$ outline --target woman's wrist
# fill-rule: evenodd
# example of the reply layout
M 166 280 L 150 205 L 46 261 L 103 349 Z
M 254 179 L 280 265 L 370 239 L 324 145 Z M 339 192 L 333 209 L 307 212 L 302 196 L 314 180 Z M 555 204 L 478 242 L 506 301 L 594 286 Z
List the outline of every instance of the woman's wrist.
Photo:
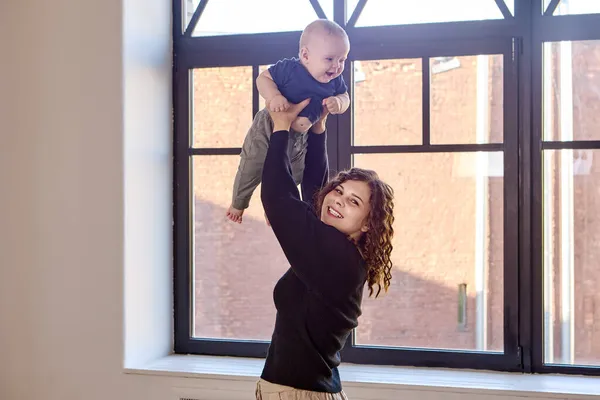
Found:
M 283 122 L 278 121 L 274 121 L 274 123 L 273 132 L 282 131 L 289 131 L 291 126 L 291 124 L 287 124 Z

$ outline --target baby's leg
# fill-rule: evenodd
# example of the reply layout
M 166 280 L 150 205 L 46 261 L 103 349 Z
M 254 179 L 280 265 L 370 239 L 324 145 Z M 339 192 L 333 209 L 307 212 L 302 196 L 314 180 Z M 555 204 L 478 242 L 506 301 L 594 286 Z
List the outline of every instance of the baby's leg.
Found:
M 307 117 L 299 117 L 292 123 L 291 128 L 297 132 L 307 132 L 310 128 L 313 125 Z
M 232 198 L 232 202 L 226 213 L 227 218 L 234 222 L 241 223 L 244 211 L 249 205 L 250 199 L 255 189 L 260 183 L 262 175 L 262 170 L 268 147 L 269 138 L 273 128 L 272 121 L 266 108 L 257 113 L 245 138 L 242 148 L 240 163 L 235 177 Z

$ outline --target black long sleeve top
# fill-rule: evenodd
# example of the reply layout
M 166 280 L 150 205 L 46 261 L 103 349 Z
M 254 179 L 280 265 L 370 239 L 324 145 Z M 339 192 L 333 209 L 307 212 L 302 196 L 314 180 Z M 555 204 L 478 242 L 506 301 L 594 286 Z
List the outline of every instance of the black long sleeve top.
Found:
M 291 266 L 275 285 L 273 297 L 277 311 L 274 331 L 261 377 L 270 382 L 305 390 L 335 393 L 342 390 L 338 369 L 340 361 L 340 352 L 352 330 L 357 326 L 360 314 L 363 290 L 366 279 L 366 269 L 364 261 L 355 245 L 340 231 L 321 222 L 310 203 L 301 200 L 292 176 L 290 162 L 286 151 L 289 133 L 285 130 L 272 133 L 263 171 L 261 197 L 265 211 L 274 232 Z M 326 133 L 320 134 L 309 133 L 308 144 L 302 188 L 304 198 L 312 200 L 314 195 L 327 181 Z

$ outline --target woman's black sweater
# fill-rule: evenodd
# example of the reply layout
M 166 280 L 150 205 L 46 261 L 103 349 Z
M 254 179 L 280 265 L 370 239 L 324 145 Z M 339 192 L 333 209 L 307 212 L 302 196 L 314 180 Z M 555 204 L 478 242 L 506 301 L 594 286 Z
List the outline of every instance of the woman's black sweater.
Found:
M 305 390 L 335 393 L 342 390 L 339 374 L 337 368 L 340 362 L 340 352 L 353 329 L 357 326 L 366 276 L 365 263 L 357 248 L 342 232 L 321 222 L 315 213 L 312 204 L 313 195 L 328 181 L 328 165 L 325 146 L 327 133 L 319 134 L 309 133 L 302 187 L 303 195 L 307 202 L 302 201 L 292 176 L 290 162 L 286 151 L 289 133 L 285 130 L 272 133 L 263 171 L 261 197 L 267 217 L 291 267 L 276 284 L 273 297 L 277 311 L 274 331 L 261 377 L 270 382 Z

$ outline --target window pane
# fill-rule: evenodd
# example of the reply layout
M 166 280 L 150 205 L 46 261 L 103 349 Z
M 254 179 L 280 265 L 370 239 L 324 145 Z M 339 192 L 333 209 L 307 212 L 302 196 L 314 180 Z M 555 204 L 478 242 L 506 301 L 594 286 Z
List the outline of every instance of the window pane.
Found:
M 346 0 L 347 4 L 346 11 L 347 16 L 347 20 L 349 20 L 353 13 L 357 5 L 359 0 Z
M 245 211 L 242 225 L 226 220 L 225 214 L 230 204 L 234 178 L 240 158 L 236 156 L 195 156 L 193 160 L 193 275 L 194 337 L 240 339 L 270 340 L 275 314 L 272 293 L 275 283 L 289 267 L 288 263 L 270 227 L 266 225 L 260 197 L 260 186 L 256 189 L 249 208 Z
M 362 316 L 357 329 L 357 344 L 490 351 L 503 351 L 503 178 L 502 153 L 439 153 L 354 155 L 354 165 L 375 170 L 395 189 L 395 232 L 392 260 L 394 265 L 392 282 L 389 292 L 378 299 L 365 298 Z
M 181 0 L 182 2 L 182 7 L 183 15 L 182 15 L 184 22 L 183 26 L 185 30 L 189 24 L 194 13 L 196 9 L 199 4 L 200 0 Z
M 504 0 L 504 2 L 507 6 L 513 16 L 515 15 L 514 5 L 515 1 L 516 0 Z
M 430 60 L 431 82 L 431 144 L 497 143 L 503 141 L 503 55 L 479 55 L 477 56 L 447 57 L 438 57 Z
M 544 141 L 600 140 L 600 132 L 598 128 L 600 124 L 600 41 L 565 41 L 544 44 L 543 102 L 544 130 Z
M 421 59 L 398 59 L 390 60 L 354 61 L 355 78 L 354 93 L 354 145 L 395 145 L 422 144 L 422 64 Z
M 245 136 L 252 122 L 252 66 L 238 67 L 208 68 L 193 70 L 193 147 L 241 147 Z
M 493 0 L 486 1 L 478 0 L 423 0 L 418 2 L 393 0 L 368 0 L 355 26 L 375 26 L 442 22 L 499 19 L 504 19 L 501 11 Z
M 207 5 L 194 31 L 192 36 L 211 36 L 275 32 L 302 31 L 307 24 L 319 18 L 308 0 L 299 1 L 261 0 L 250 1 L 246 0 L 210 0 Z
M 318 1 L 325 14 L 327 18 L 328 19 L 333 21 L 334 20 L 333 9 L 333 0 L 320 0 Z
M 600 196 L 598 190 L 600 186 L 600 168 L 598 163 L 594 164 L 592 159 L 600 157 L 600 150 L 560 150 L 544 152 L 543 206 L 544 242 L 544 324 L 545 362 L 551 364 L 575 364 L 600 366 L 600 268 L 598 268 L 600 256 Z
M 559 2 L 559 3 L 553 14 L 554 15 L 564 15 L 581 14 L 585 14 L 600 13 L 600 3 L 596 0 L 569 0 L 567 1 L 563 0 Z M 551 0 L 544 0 L 544 10 L 546 10 Z

